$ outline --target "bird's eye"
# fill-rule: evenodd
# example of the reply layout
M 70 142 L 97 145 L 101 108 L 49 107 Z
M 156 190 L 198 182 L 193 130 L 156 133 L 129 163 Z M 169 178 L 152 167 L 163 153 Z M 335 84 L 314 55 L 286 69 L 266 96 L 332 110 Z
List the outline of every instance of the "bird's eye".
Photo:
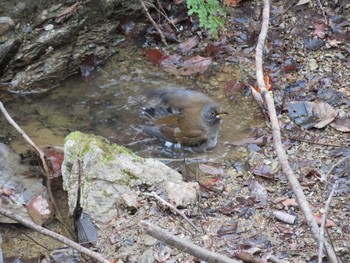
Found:
M 215 116 L 213 115 L 215 115 L 217 114 L 213 111 L 212 110 L 211 115 Z

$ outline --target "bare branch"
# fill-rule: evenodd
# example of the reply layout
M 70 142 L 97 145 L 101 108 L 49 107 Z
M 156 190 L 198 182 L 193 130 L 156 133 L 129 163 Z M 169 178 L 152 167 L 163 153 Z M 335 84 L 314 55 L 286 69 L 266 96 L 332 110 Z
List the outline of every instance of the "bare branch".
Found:
M 166 47 L 168 46 L 164 35 L 157 23 L 154 21 L 149 12 L 144 2 L 142 1 L 144 0 L 139 0 L 148 18 L 153 25 L 155 29 L 156 29 L 160 36 L 163 43 Z
M 319 241 L 319 228 L 313 214 L 309 204 L 296 176 L 295 175 L 289 164 L 287 155 L 283 146 L 281 138 L 281 134 L 273 99 L 267 90 L 264 82 L 263 67 L 263 56 L 264 42 L 266 38 L 268 29 L 269 21 L 270 5 L 269 0 L 264 0 L 263 18 L 261 31 L 258 40 L 256 51 L 256 71 L 257 81 L 268 110 L 272 128 L 274 148 L 276 152 L 283 171 L 286 175 L 291 185 L 296 196 L 296 199 L 300 208 L 303 213 L 307 223 L 310 228 L 315 240 Z M 326 249 L 328 258 L 331 263 L 338 263 L 336 255 L 333 249 L 328 242 L 324 242 Z
M 150 223 L 142 220 L 140 221 L 140 225 L 145 232 L 149 235 L 163 242 L 169 246 L 174 247 L 182 251 L 190 254 L 202 260 L 207 262 L 224 263 L 240 263 L 237 261 L 229 258 L 223 255 L 210 251 L 192 243 L 186 240 L 179 238 L 172 234 L 166 231 L 161 228 Z
M 324 238 L 324 231 L 326 223 L 328 213 L 330 205 L 331 200 L 334 194 L 336 187 L 337 189 L 338 182 L 336 181 L 333 185 L 331 192 L 330 191 L 329 196 L 325 204 L 324 211 L 322 218 L 322 222 L 320 228 L 319 247 L 318 262 L 321 263 L 322 263 Z
M 0 214 L 20 223 L 25 226 L 38 232 L 42 234 L 50 237 L 65 244 L 66 245 L 80 252 L 85 254 L 98 261 L 99 262 L 105 263 L 109 263 L 109 261 L 105 259 L 102 255 L 84 247 L 73 241 L 61 235 L 40 226 L 9 211 L 1 207 L 0 208 Z

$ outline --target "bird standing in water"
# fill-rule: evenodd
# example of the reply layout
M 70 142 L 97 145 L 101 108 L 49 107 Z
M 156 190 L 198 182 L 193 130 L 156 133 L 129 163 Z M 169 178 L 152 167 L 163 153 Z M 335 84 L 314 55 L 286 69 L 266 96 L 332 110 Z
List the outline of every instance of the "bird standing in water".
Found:
M 149 117 L 154 121 L 154 125 L 148 126 L 144 126 L 143 132 L 166 141 L 174 143 L 178 143 L 195 152 L 202 152 L 213 148 L 216 146 L 220 129 L 221 116 L 227 115 L 220 104 L 214 101 L 206 95 L 197 91 L 177 89 L 167 89 L 163 90 L 156 90 L 149 93 L 150 97 L 156 98 L 159 102 L 155 107 L 143 108 L 142 113 Z

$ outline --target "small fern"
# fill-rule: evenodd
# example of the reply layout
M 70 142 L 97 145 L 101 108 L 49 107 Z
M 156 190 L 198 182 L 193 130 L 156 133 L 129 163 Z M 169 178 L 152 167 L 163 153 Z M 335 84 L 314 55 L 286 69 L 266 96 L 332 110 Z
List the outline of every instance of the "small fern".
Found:
M 215 37 L 219 36 L 218 35 L 219 28 L 224 28 L 225 18 L 226 14 L 226 10 L 225 6 L 220 3 L 219 0 L 187 0 L 188 15 L 192 15 L 194 13 L 198 14 L 199 19 L 200 27 L 202 27 L 209 30 L 210 34 Z

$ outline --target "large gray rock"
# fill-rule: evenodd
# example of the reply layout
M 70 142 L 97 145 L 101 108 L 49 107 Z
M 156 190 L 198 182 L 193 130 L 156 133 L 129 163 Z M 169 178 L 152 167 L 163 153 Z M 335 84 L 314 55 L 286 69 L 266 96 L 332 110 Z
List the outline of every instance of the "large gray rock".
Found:
M 64 148 L 64 161 L 62 166 L 63 184 L 64 189 L 68 191 L 69 207 L 71 213 L 75 209 L 76 203 L 78 184 L 78 159 L 81 163 L 81 205 L 84 211 L 90 215 L 92 219 L 101 223 L 105 223 L 118 215 L 118 210 L 124 208 L 120 205 L 126 205 L 135 208 L 138 196 L 141 198 L 142 191 L 158 191 L 165 194 L 166 184 L 171 182 L 174 187 L 186 189 L 181 175 L 164 164 L 154 159 L 141 158 L 122 146 L 111 144 L 105 139 L 97 136 L 84 134 L 79 132 L 74 132 L 67 136 Z M 186 205 L 191 203 L 187 198 Z M 192 198 L 192 204 L 197 199 Z

